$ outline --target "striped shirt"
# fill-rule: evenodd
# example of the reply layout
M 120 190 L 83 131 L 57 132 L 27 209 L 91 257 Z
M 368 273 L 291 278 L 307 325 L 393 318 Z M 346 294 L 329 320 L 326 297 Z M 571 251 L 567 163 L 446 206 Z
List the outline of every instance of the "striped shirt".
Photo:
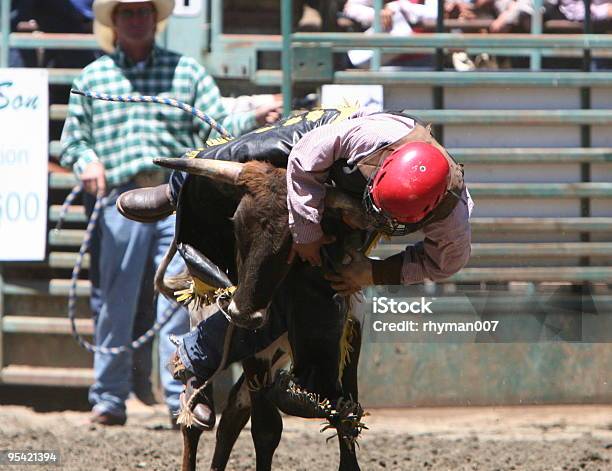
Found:
M 583 0 L 551 0 L 549 3 L 558 5 L 559 10 L 569 21 L 584 21 L 585 15 L 585 4 Z M 611 9 L 609 0 L 591 0 L 590 5 L 591 19 L 597 21 L 604 21 L 610 19 L 610 13 Z
M 70 98 L 68 112 L 61 139 L 62 147 L 61 163 L 80 175 L 88 164 L 100 160 L 105 166 L 108 186 L 117 186 L 127 182 L 140 172 L 160 169 L 151 162 L 154 157 L 179 157 L 188 149 L 199 147 L 209 138 L 218 135 L 209 125 L 181 110 L 164 105 L 148 103 L 121 103 L 96 100 L 73 94 Z M 119 49 L 113 54 L 104 56 L 85 67 L 73 84 L 73 88 L 111 94 L 153 95 L 179 100 L 200 109 L 218 121 L 231 133 L 236 135 L 254 128 L 256 123 L 254 112 L 229 115 L 222 103 L 219 91 L 213 79 L 202 66 L 193 59 L 155 46 L 146 62 L 134 63 Z

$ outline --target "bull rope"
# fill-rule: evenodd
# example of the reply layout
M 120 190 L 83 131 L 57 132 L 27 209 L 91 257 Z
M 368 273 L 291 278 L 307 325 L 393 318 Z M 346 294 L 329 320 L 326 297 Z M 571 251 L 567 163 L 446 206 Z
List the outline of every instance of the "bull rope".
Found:
M 224 137 L 230 139 L 232 138 L 231 134 L 217 121 L 200 110 L 192 106 L 174 99 L 155 96 L 133 95 L 113 95 L 91 91 L 83 90 L 84 91 L 72 89 L 71 93 L 95 99 L 118 102 L 141 103 L 155 103 L 175 107 L 187 112 L 205 122 L 215 129 Z
M 181 308 L 180 304 L 171 299 L 173 303 L 154 324 L 149 330 L 129 344 L 118 347 L 110 347 L 96 346 L 85 340 L 78 332 L 75 319 L 77 292 L 77 282 L 81 269 L 84 256 L 88 249 L 93 231 L 97 222 L 101 208 L 107 203 L 108 199 L 115 196 L 117 190 L 113 190 L 108 196 L 97 195 L 96 202 L 86 229 L 85 235 L 80 247 L 75 264 L 72 271 L 68 300 L 68 316 L 70 321 L 72 334 L 80 346 L 92 353 L 99 353 L 113 355 L 140 348 L 152 339 L 169 319 Z M 72 89 L 70 93 L 101 100 L 121 102 L 144 103 L 154 103 L 166 105 L 178 108 L 189 113 L 208 124 L 227 139 L 232 138 L 231 134 L 217 121 L 200 110 L 185 103 L 173 99 L 154 96 L 132 95 L 112 95 L 90 91 L 84 91 Z M 63 203 L 55 230 L 59 231 L 69 207 L 77 196 L 83 189 L 82 185 L 77 185 L 71 191 Z M 227 360 L 233 327 L 231 323 L 226 334 L 222 367 Z M 223 368 L 220 367 L 207 383 Z

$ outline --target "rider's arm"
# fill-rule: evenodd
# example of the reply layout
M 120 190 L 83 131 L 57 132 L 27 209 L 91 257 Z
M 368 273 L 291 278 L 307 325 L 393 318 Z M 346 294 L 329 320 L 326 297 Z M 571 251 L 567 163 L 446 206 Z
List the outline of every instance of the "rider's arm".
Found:
M 304 135 L 291 151 L 287 165 L 287 200 L 289 215 L 289 225 L 295 242 L 303 244 L 312 242 L 321 238 L 323 234 L 320 225 L 323 209 L 323 202 L 325 195 L 324 183 L 328 176 L 329 170 L 339 153 L 345 122 L 337 125 L 328 125 L 317 128 Z
M 450 215 L 442 220 L 427 225 L 423 230 L 425 237 L 423 241 L 413 246 L 408 246 L 405 251 L 385 260 L 372 262 L 372 273 L 375 284 L 402 284 L 406 285 L 420 283 L 426 279 L 437 281 L 447 278 L 457 272 L 467 264 L 471 251 L 471 229 L 469 220 L 473 206 L 473 202 L 466 188 L 460 200 Z
M 294 242 L 304 244 L 319 240 L 322 236 L 320 224 L 323 211 L 325 192 L 324 183 L 328 176 L 329 170 L 335 160 L 344 159 L 350 164 L 354 164 L 377 149 L 404 136 L 412 130 L 414 123 L 410 118 L 382 113 L 369 115 L 372 111 L 365 108 L 348 120 L 319 127 L 305 134 L 290 153 L 287 168 L 287 179 L 289 223 Z

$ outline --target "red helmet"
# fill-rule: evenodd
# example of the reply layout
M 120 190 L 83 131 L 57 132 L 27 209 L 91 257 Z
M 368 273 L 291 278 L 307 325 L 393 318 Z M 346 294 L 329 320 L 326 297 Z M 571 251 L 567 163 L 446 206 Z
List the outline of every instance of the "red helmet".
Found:
M 449 176 L 449 165 L 445 156 L 438 148 L 425 142 L 415 141 L 403 145 L 386 158 L 375 176 L 370 190 L 370 194 L 377 210 L 399 223 L 415 223 L 420 221 L 439 204 L 446 192 Z

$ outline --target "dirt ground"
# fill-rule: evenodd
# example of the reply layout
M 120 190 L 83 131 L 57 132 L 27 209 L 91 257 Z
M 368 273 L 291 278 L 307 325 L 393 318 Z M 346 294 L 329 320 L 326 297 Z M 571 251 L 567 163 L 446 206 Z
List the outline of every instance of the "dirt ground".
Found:
M 370 429 L 364 432 L 358 452 L 362 470 L 484 470 L 534 470 L 551 471 L 612 470 L 612 406 L 528 406 L 524 407 L 407 409 L 372 409 L 366 423 Z M 65 412 L 37 413 L 28 408 L 16 406 L 0 406 L 0 450 L 59 450 L 64 470 L 112 471 L 127 470 L 180 470 L 181 434 L 168 428 L 168 418 L 163 406 L 147 407 L 132 399 L 128 406 L 129 419 L 126 426 L 105 428 L 87 424 L 88 413 L 69 411 Z M 335 440 L 325 445 L 326 434 L 319 433 L 319 422 L 285 417 L 283 438 L 275 456 L 274 470 L 337 470 L 338 457 Z M 247 425 L 238 442 L 228 468 L 232 470 L 254 470 L 254 453 Z M 206 434 L 200 445 L 199 469 L 208 469 L 213 445 L 213 434 Z M 59 468 L 48 466 L 11 466 L 2 468 L 9 471 Z

